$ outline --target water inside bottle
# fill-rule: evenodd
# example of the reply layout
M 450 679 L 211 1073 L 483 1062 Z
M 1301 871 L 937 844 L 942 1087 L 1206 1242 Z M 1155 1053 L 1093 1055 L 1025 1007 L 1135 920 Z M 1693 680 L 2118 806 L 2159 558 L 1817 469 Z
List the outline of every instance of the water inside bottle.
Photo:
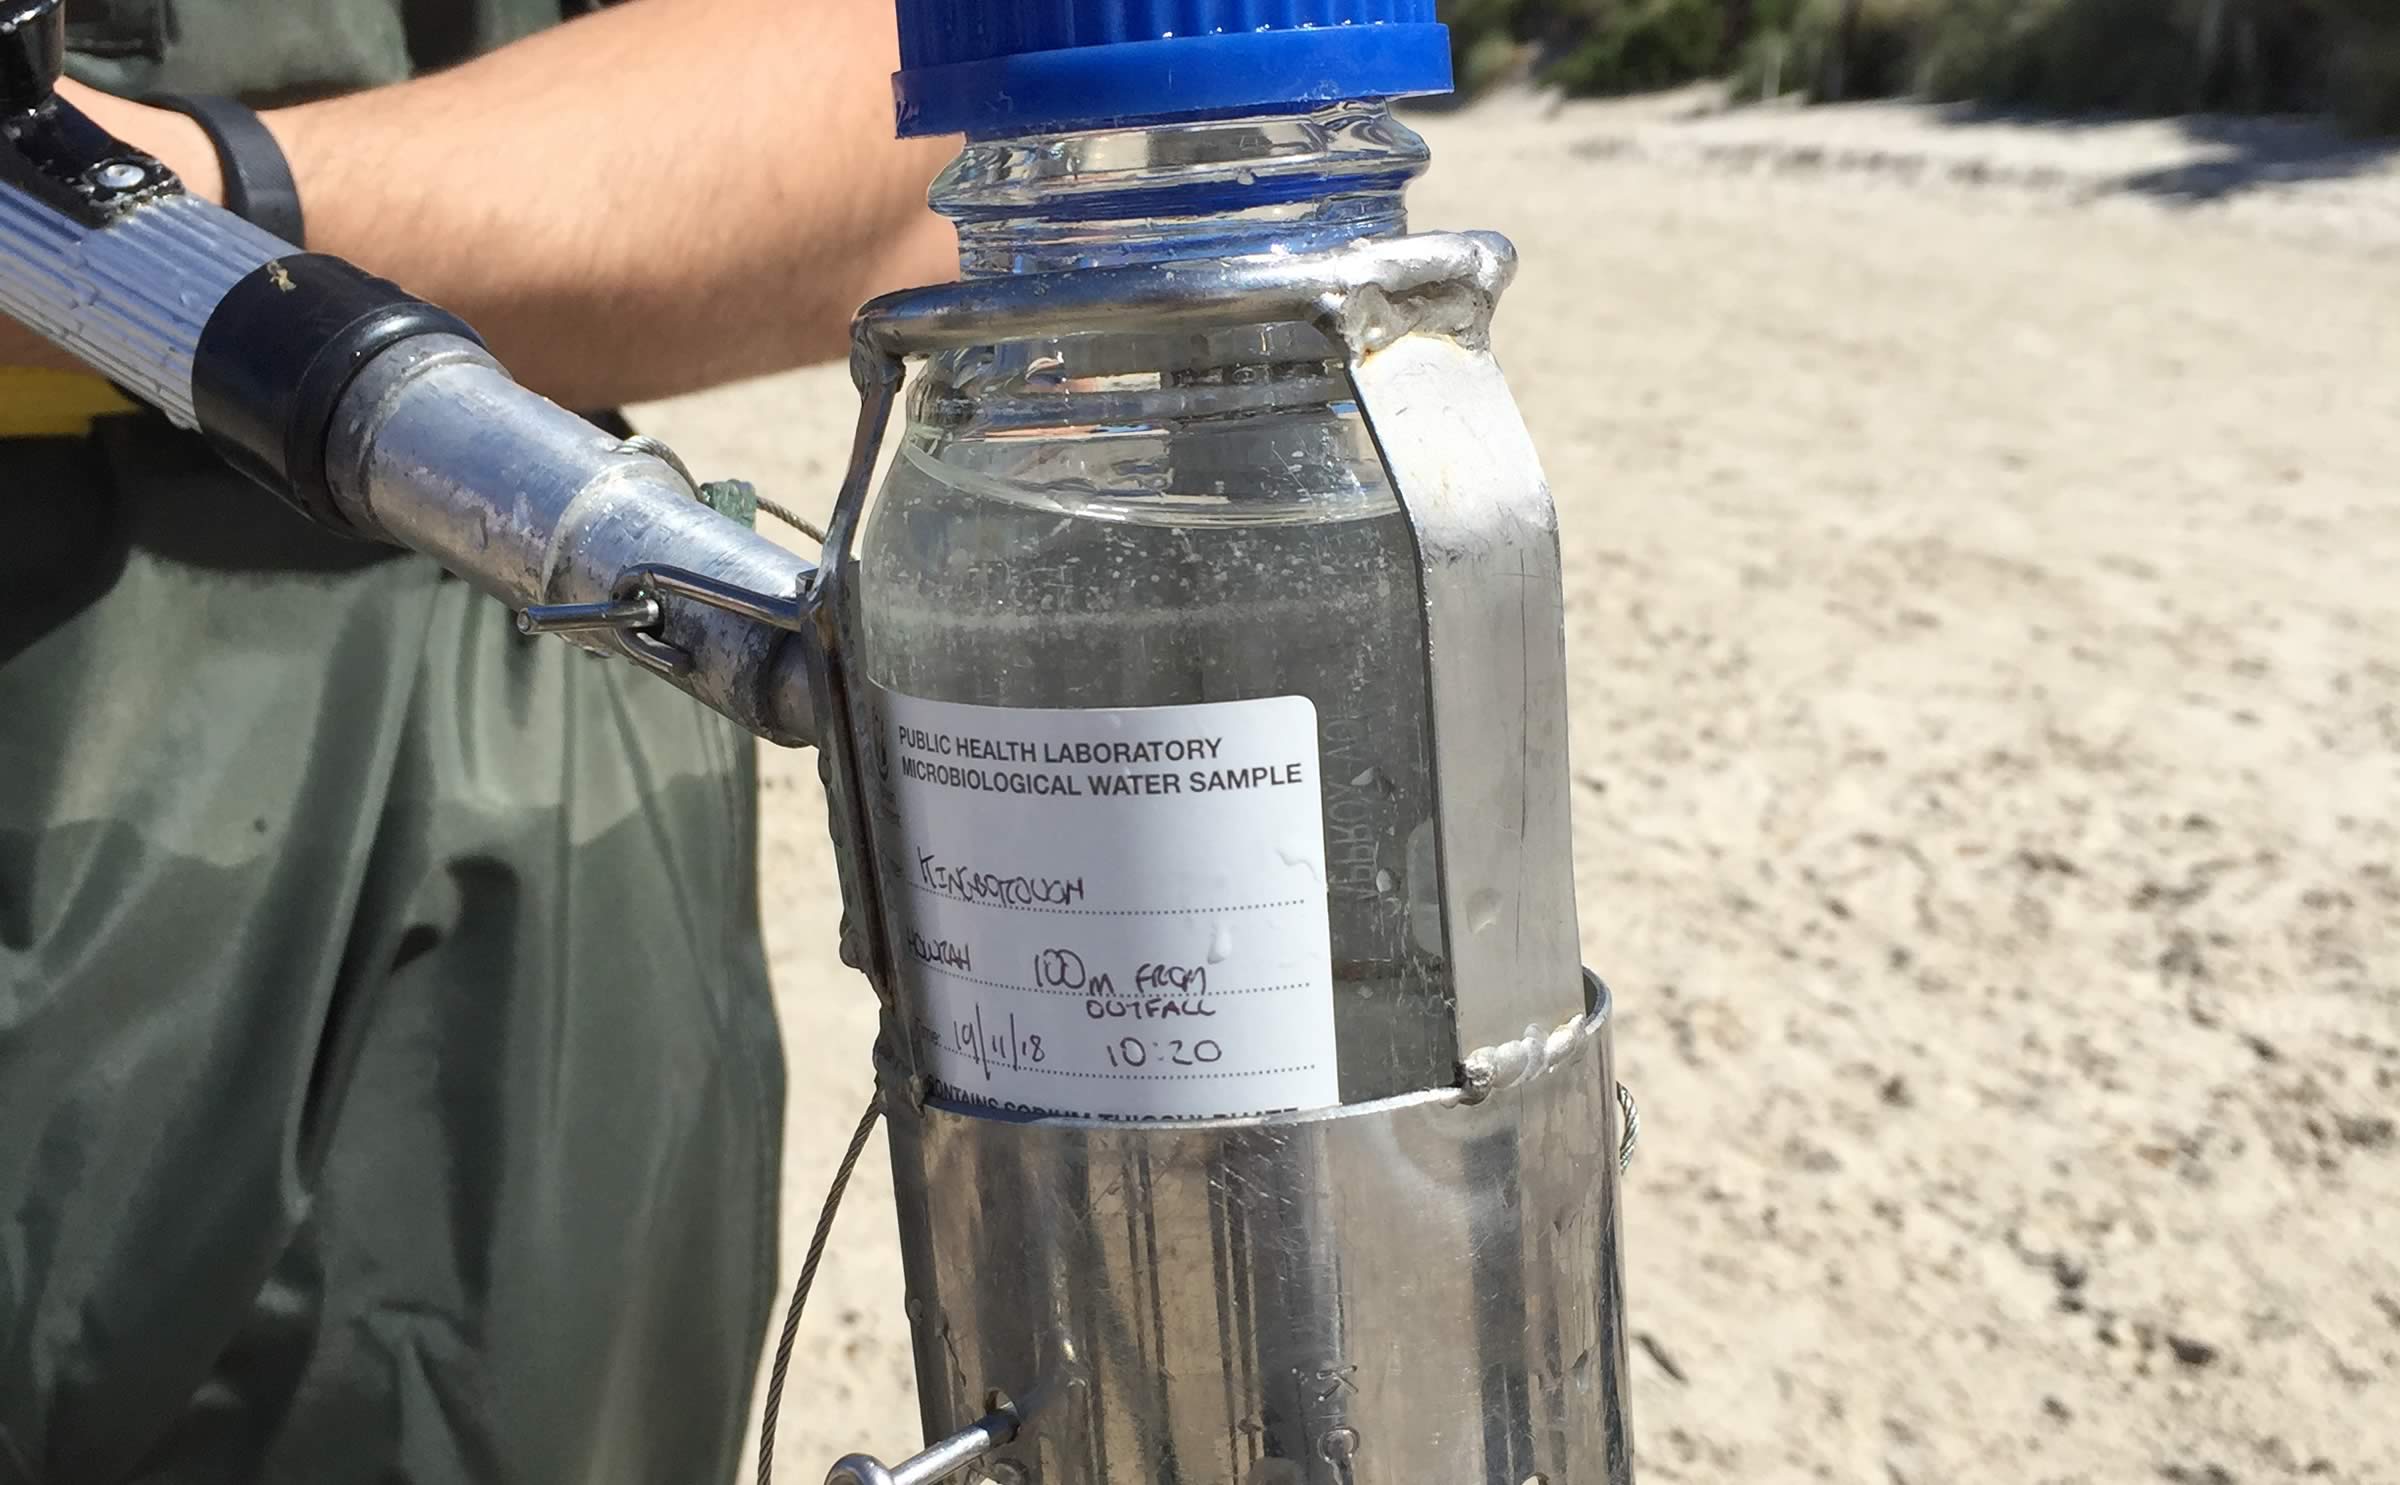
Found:
M 1422 610 L 1411 538 L 1332 346 L 1309 326 L 1264 324 L 1188 334 L 1089 335 L 982 348 L 934 358 L 912 386 L 907 427 L 860 548 L 863 661 L 874 683 L 922 699 L 1018 708 L 1120 708 L 1304 695 L 1316 706 L 1341 1099 L 1352 1102 L 1453 1083 L 1458 1058 L 1435 878 Z M 1155 216 L 1112 226 L 1083 217 L 964 225 L 971 273 L 1117 260 L 1123 244 L 1172 241 Z M 1379 166 L 1393 228 L 1399 187 L 1423 150 L 1376 108 L 1351 121 L 1415 155 Z M 1127 167 L 1145 181 L 1209 154 L 1181 137 Z M 1294 168 L 1272 129 L 1216 145 Z M 1215 247 L 1241 235 L 1239 209 L 1184 228 Z M 1279 239 L 1319 218 L 1267 207 Z M 1358 202 L 1346 196 L 1334 235 L 1360 236 Z M 1069 174 L 1089 191 L 1093 167 Z

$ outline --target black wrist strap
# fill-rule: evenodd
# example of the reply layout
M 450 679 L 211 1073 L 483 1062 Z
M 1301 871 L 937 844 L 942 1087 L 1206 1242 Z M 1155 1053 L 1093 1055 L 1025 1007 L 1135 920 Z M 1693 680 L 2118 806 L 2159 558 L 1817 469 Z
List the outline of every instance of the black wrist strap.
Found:
M 304 246 L 304 220 L 296 182 L 279 144 L 255 112 L 233 99 L 208 96 L 157 95 L 144 100 L 151 105 L 184 114 L 197 122 L 216 148 L 223 177 L 224 204 L 227 209 L 294 246 Z

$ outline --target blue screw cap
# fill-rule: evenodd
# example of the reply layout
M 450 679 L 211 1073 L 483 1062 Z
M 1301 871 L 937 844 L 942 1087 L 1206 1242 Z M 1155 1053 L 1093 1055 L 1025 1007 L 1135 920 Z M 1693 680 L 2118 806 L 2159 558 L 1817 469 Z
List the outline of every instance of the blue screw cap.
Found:
M 961 133 L 984 138 L 1133 122 L 1314 107 L 1349 100 L 1448 92 L 1452 84 L 1448 30 L 1436 20 L 1434 0 L 897 0 L 902 70 L 893 78 L 900 133 L 905 136 Z

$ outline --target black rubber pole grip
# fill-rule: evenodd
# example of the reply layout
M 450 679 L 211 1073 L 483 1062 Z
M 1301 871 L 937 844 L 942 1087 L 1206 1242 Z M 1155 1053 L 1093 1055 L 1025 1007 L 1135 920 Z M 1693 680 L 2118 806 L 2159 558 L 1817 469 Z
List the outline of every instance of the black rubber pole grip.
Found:
M 298 254 L 267 263 L 238 283 L 210 316 L 197 345 L 192 378 L 194 409 L 203 430 L 228 461 L 325 525 L 352 535 L 366 535 L 344 516 L 326 479 L 329 429 L 344 393 L 367 362 L 401 341 L 424 335 L 451 335 L 482 344 L 465 322 L 340 259 L 323 254 Z

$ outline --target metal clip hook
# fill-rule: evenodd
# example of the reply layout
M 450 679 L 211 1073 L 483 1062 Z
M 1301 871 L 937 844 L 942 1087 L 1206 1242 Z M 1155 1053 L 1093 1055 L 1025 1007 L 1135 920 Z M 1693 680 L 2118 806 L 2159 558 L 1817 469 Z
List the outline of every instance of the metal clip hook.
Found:
M 655 630 L 662 620 L 662 609 L 655 597 L 641 594 L 628 598 L 596 603 L 532 605 L 517 614 L 516 626 L 521 635 L 533 635 L 611 630 L 621 633 Z
M 618 581 L 616 595 L 605 602 L 533 605 L 519 612 L 516 625 L 522 634 L 612 631 L 624 656 L 669 677 L 689 670 L 692 657 L 660 636 L 665 616 L 662 593 L 684 598 L 794 633 L 806 628 L 813 606 L 813 594 L 805 590 L 786 595 L 764 593 L 689 570 L 661 564 L 640 564 L 625 571 Z
M 1004 1403 L 973 1425 L 891 1468 L 869 1455 L 853 1454 L 834 1463 L 825 1485 L 931 1485 L 971 1465 L 981 1462 L 1016 1437 L 1023 1422 L 1014 1404 Z

